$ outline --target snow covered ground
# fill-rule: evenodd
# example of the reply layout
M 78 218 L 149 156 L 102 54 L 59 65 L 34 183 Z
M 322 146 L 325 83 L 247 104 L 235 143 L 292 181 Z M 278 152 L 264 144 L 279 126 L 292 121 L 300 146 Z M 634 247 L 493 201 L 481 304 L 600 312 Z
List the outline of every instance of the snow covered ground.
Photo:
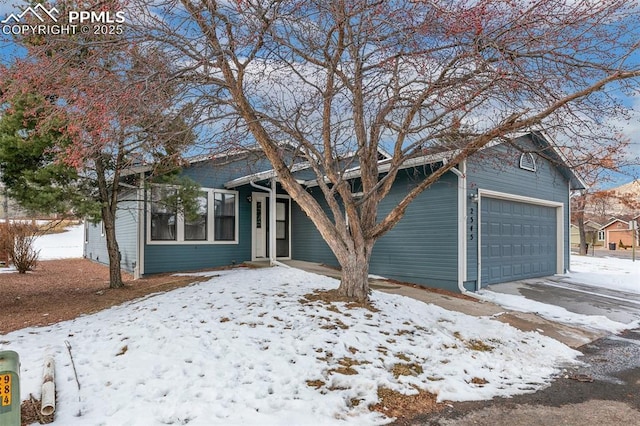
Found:
M 567 281 L 599 287 L 603 287 L 613 289 L 640 294 L 640 259 L 633 262 L 629 259 L 624 259 L 609 257 L 604 258 L 587 256 L 571 255 L 571 271 L 567 276 Z
M 244 424 L 380 424 L 388 420 L 366 408 L 377 401 L 378 386 L 409 393 L 414 392 L 413 385 L 438 394 L 441 400 L 473 400 L 531 392 L 546 385 L 562 366 L 574 363 L 579 353 L 538 333 L 525 333 L 490 318 L 474 318 L 399 296 L 374 292 L 373 302 L 379 312 L 338 304 L 304 301 L 304 296 L 316 289 L 336 288 L 336 280 L 293 269 L 274 268 L 253 270 L 241 268 L 217 273 L 208 281 L 150 297 L 48 327 L 23 329 L 1 337 L 0 349 L 11 349 L 20 353 L 22 366 L 21 385 L 22 399 L 40 392 L 43 357 L 51 353 L 56 360 L 57 408 L 55 424 L 65 425 Z M 77 386 L 65 340 L 69 342 L 81 388 Z
M 220 425 L 246 424 L 283 425 L 382 424 L 390 420 L 367 408 L 376 401 L 379 386 L 411 394 L 415 386 L 438 394 L 439 400 L 474 400 L 532 392 L 547 385 L 563 367 L 578 362 L 579 353 L 552 339 L 533 332 L 526 333 L 489 318 L 475 318 L 399 296 L 375 292 L 371 296 L 377 311 L 304 299 L 315 290 L 337 288 L 338 281 L 290 268 L 238 269 L 205 273 L 209 280 L 166 293 L 149 296 L 98 313 L 46 327 L 22 329 L 0 337 L 0 350 L 16 350 L 21 356 L 21 397 L 39 396 L 44 355 L 52 353 L 56 362 L 57 407 L 55 425 L 157 425 L 161 424 Z M 600 285 L 612 285 L 638 270 L 617 260 L 589 258 L 576 264 L 570 277 L 580 274 L 594 278 L 605 265 L 610 272 L 593 281 Z M 80 227 L 68 233 L 49 236 L 61 242 L 49 242 L 46 236 L 38 240 L 42 257 L 82 254 L 82 231 Z M 80 387 L 76 382 L 74 367 L 65 342 L 69 342 Z M 601 262 L 603 266 L 588 267 L 590 261 Z
M 83 252 L 84 226 L 82 224 L 70 227 L 65 232 L 54 234 L 49 234 L 38 237 L 34 242 L 35 249 L 40 251 L 39 260 L 47 260 L 69 258 L 82 258 Z
M 81 224 L 75 226 L 69 227 L 65 232 L 53 234 L 44 235 L 36 238 L 34 242 L 34 249 L 39 252 L 39 260 L 48 260 L 70 258 L 82 258 L 83 252 L 84 226 Z M 13 273 L 18 271 L 12 266 L 8 267 L 0 268 L 0 274 L 5 273 Z
M 571 272 L 560 276 L 564 281 L 640 294 L 640 261 L 632 262 L 632 260 L 609 257 L 600 258 L 598 257 L 571 255 Z M 640 326 L 638 321 L 627 324 L 615 321 L 601 315 L 584 315 L 571 312 L 559 306 L 551 305 L 528 299 L 521 295 L 505 294 L 484 289 L 477 293 L 481 298 L 500 305 L 508 309 L 524 312 L 533 312 L 545 318 L 562 323 L 588 327 L 613 333 Z

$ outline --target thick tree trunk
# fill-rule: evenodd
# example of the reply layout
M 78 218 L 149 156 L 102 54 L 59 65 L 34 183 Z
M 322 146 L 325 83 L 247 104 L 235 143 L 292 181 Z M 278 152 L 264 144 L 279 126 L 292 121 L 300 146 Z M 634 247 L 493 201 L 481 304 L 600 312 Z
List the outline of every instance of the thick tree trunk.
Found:
M 342 268 L 341 282 L 338 291 L 339 295 L 361 302 L 367 302 L 369 294 L 369 284 L 368 277 L 369 273 L 370 249 L 356 252 L 349 252 L 345 259 L 337 259 L 340 261 Z
M 109 288 L 115 289 L 125 287 L 122 279 L 119 247 L 116 238 L 115 217 L 117 208 L 118 174 L 117 171 L 113 177 L 113 187 L 109 189 L 104 157 L 99 155 L 94 159 L 97 175 L 97 182 L 101 200 L 103 204 L 101 212 L 105 233 L 109 263 L 110 281 Z M 120 154 L 118 159 L 121 160 Z

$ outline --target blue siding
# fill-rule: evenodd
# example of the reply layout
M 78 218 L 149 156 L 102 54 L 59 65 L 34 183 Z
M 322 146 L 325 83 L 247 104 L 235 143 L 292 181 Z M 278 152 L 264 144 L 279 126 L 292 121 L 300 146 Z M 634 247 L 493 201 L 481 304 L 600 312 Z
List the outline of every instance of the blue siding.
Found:
M 247 202 L 247 197 L 252 191 L 246 186 L 240 189 L 238 200 L 239 205 L 238 214 L 238 244 L 165 244 L 161 245 L 145 244 L 145 275 L 166 272 L 196 270 L 236 264 L 251 260 L 251 203 Z M 148 218 L 145 213 L 145 223 Z M 145 234 L 148 229 L 145 225 Z
M 102 223 L 100 222 L 95 224 L 87 221 L 85 221 L 85 229 L 84 257 L 91 260 L 107 265 L 108 265 L 108 259 L 106 247 L 106 241 L 105 236 L 101 235 L 102 231 Z
M 137 260 L 137 230 L 138 208 L 136 191 L 127 191 L 120 194 L 119 198 L 118 209 L 116 213 L 116 236 L 121 256 L 121 268 L 129 273 L 133 273 Z M 97 224 L 87 223 L 84 225 L 87 227 L 86 234 L 89 237 L 84 246 L 84 256 L 87 258 L 103 264 L 108 265 L 109 261 L 106 245 L 106 237 L 102 234 L 103 230 L 101 221 Z
M 458 251 L 457 228 L 457 176 L 449 172 L 421 194 L 410 204 L 405 215 L 396 226 L 380 239 L 374 247 L 372 255 L 370 272 L 379 275 L 394 279 L 453 291 L 457 291 L 457 255 Z M 408 169 L 401 172 L 391 192 L 380 205 L 379 218 L 389 212 L 424 175 L 416 169 Z
M 291 210 L 292 212 L 291 226 L 292 232 L 292 257 L 293 259 L 319 263 L 337 267 L 339 264 L 333 253 L 318 231 L 315 226 L 302 210 L 297 203 L 292 202 Z M 319 188 L 311 188 L 309 190 L 330 217 L 332 217 L 330 210 Z
M 251 203 L 246 200 L 250 193 L 258 190 L 246 185 L 239 189 L 238 204 L 238 244 L 147 244 L 146 227 L 147 216 L 145 211 L 144 217 L 145 223 L 145 275 L 166 272 L 204 269 L 242 263 L 251 260 Z M 271 169 L 271 163 L 258 153 L 252 153 L 234 158 L 225 158 L 194 163 L 182 170 L 181 174 L 190 178 L 196 182 L 202 187 L 217 189 L 224 188 L 225 183 L 236 178 Z
M 118 205 L 118 210 L 116 214 L 116 237 L 121 255 L 121 268 L 132 274 L 138 262 L 137 255 L 138 221 L 139 215 L 138 213 L 139 207 L 136 190 L 125 193 L 122 197 L 122 201 Z
M 522 196 L 564 203 L 565 221 L 565 265 L 569 265 L 569 220 L 568 211 L 569 196 L 568 181 L 553 164 L 546 160 L 541 156 L 535 155 L 537 168 L 536 172 L 527 171 L 519 168 L 520 151 L 513 147 L 505 145 L 500 145 L 483 151 L 479 154 L 467 160 L 468 196 L 477 194 L 478 189 L 484 189 Z M 468 222 L 467 278 L 471 288 L 475 288 L 478 265 L 477 226 L 470 230 L 471 217 L 476 225 L 478 217 L 477 213 L 478 204 L 469 201 L 467 207 Z M 518 144 L 524 148 L 534 149 L 526 136 L 517 140 Z
M 373 250 L 370 268 L 371 273 L 398 280 L 453 290 L 457 290 L 457 177 L 452 173 L 447 173 L 443 178 L 417 197 L 409 207 L 404 218 L 390 231 L 377 242 Z M 292 255 L 294 259 L 337 265 L 335 257 L 314 226 L 298 206 L 293 204 Z M 400 172 L 389 195 L 381 202 L 378 217 L 381 218 L 393 208 L 403 197 L 424 175 L 420 169 L 408 169 Z M 319 189 L 313 187 L 312 193 L 318 198 L 322 197 Z
M 458 202 L 457 175 L 449 172 L 414 200 L 407 210 L 405 217 L 374 246 L 370 269 L 371 273 L 403 281 L 458 291 L 458 239 L 457 216 Z M 567 178 L 551 163 L 538 156 L 536 173 L 520 169 L 518 164 L 520 151 L 504 144 L 483 151 L 467 161 L 468 197 L 476 194 L 479 188 L 523 196 L 561 202 L 568 214 L 569 192 Z M 240 263 L 251 259 L 251 204 L 245 200 L 255 189 L 247 185 L 239 189 L 238 244 L 203 244 L 145 245 L 145 274 L 183 270 L 193 270 Z M 292 258 L 338 266 L 335 257 L 310 220 L 296 203 L 292 203 Z M 221 189 L 224 183 L 241 176 L 270 169 L 270 164 L 263 158 L 255 156 L 247 160 L 217 163 L 211 161 L 196 163 L 185 169 L 182 174 L 190 177 L 204 187 Z M 467 198 L 467 289 L 474 289 L 477 277 L 478 205 Z M 379 218 L 391 210 L 402 198 L 430 170 L 426 167 L 404 170 L 400 172 L 391 192 L 380 205 Z M 568 266 L 569 222 L 565 214 L 565 261 Z M 328 211 L 319 188 L 311 188 L 311 192 Z M 525 137 L 516 141 L 526 146 L 529 140 Z
M 235 159 L 220 159 L 209 161 L 205 161 L 194 163 L 182 170 L 181 174 L 190 178 L 203 187 L 212 188 L 223 188 L 225 183 L 237 178 L 255 173 L 272 169 L 270 162 L 263 156 L 257 156 L 257 154 L 249 154 L 248 156 Z

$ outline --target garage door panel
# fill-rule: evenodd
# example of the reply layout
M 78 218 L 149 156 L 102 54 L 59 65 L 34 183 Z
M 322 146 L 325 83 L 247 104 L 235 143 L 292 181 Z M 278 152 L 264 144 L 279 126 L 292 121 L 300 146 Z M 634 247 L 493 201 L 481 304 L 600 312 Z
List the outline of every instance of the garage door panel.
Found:
M 518 276 L 522 276 L 523 272 L 522 264 L 516 264 L 512 266 L 513 275 Z
M 556 270 L 556 226 L 556 212 L 554 207 L 541 206 L 527 203 L 482 197 L 482 221 L 481 225 L 482 247 L 482 277 L 483 285 L 491 284 L 513 280 L 554 274 Z

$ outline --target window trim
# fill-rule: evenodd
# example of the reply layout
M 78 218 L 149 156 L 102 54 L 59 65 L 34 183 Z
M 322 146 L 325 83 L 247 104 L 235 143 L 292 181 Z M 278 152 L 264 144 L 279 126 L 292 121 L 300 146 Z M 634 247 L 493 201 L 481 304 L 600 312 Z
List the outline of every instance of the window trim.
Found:
M 200 191 L 207 194 L 207 240 L 184 240 L 184 214 L 178 212 L 176 219 L 177 220 L 176 229 L 176 240 L 151 240 L 151 206 L 152 200 L 150 194 L 151 189 L 146 190 L 147 195 L 146 198 L 146 245 L 222 245 L 239 244 L 239 192 L 234 190 L 201 187 Z M 215 239 L 214 193 L 226 193 L 235 195 L 235 217 L 234 240 L 223 240 L 219 241 Z M 151 185 L 154 186 L 162 186 L 160 185 Z
M 238 191 L 222 190 L 212 190 L 209 198 L 211 202 L 210 215 L 209 217 L 211 221 L 211 240 L 217 244 L 231 243 L 236 242 L 237 244 L 238 236 L 238 220 L 239 200 Z M 215 193 L 230 194 L 234 194 L 234 240 L 215 240 L 216 236 L 215 223 L 216 219 L 215 212 Z
M 537 168 L 535 158 L 531 152 L 523 152 L 520 157 L 519 164 L 519 166 L 521 169 L 533 172 L 536 172 Z M 530 165 L 529 165 L 527 160 L 530 160 Z
M 604 230 L 598 230 L 597 239 L 599 241 L 605 241 L 606 235 L 606 231 Z M 602 239 L 601 237 L 602 235 Z

